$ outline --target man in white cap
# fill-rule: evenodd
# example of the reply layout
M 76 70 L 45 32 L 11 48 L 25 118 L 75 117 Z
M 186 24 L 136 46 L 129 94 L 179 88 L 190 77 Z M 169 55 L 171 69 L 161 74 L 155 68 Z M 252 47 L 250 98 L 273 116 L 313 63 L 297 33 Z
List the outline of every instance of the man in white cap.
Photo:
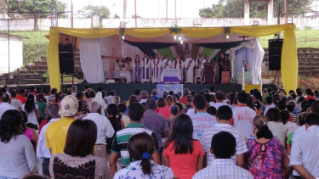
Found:
M 75 121 L 75 116 L 78 110 L 78 100 L 72 95 L 68 95 L 63 98 L 61 102 L 61 107 L 59 113 L 60 116 L 61 114 L 61 119 L 52 123 L 48 126 L 46 131 L 45 134 L 46 145 L 49 149 L 52 155 L 59 153 L 63 153 L 63 152 L 65 145 L 68 129 L 72 122 Z

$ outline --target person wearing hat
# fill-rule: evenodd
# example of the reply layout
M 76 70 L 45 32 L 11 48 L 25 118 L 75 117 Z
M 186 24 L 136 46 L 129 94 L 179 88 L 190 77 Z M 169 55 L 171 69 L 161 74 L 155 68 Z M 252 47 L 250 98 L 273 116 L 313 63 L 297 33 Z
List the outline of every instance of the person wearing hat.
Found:
M 62 99 L 61 103 L 61 107 L 59 111 L 59 115 L 61 115 L 61 119 L 57 121 L 52 123 L 48 126 L 46 131 L 45 134 L 46 145 L 49 149 L 52 155 L 59 153 L 63 153 L 63 152 L 65 145 L 68 129 L 72 122 L 75 121 L 75 116 L 78 110 L 78 100 L 72 95 L 67 95 Z

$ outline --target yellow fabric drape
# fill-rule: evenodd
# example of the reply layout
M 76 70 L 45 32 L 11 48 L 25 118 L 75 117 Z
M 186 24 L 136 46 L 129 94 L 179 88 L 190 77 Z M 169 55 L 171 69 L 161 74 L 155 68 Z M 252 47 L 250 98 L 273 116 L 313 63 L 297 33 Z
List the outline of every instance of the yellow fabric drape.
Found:
M 297 50 L 296 45 L 295 28 L 296 28 L 294 24 L 287 24 L 283 25 L 259 26 L 253 26 L 231 27 L 229 32 L 253 37 L 257 37 L 271 35 L 284 30 L 284 42 L 282 52 L 281 71 L 284 88 L 287 90 L 295 90 L 297 87 L 298 67 Z M 60 92 L 60 76 L 58 52 L 58 48 L 59 38 L 58 34 L 61 33 L 80 38 L 101 38 L 119 34 L 119 29 L 101 29 L 97 28 L 87 29 L 77 29 L 54 27 L 50 27 L 50 41 L 47 54 L 48 68 L 51 88 L 57 88 Z M 133 28 L 125 29 L 125 34 L 133 37 L 144 38 L 157 38 L 169 34 L 170 32 L 169 28 L 141 28 L 137 29 Z M 222 26 L 217 28 L 182 28 L 181 33 L 186 36 L 194 38 L 208 38 L 223 33 L 224 29 Z
M 297 51 L 295 31 L 296 27 L 295 24 L 285 24 L 283 25 L 260 26 L 251 26 L 235 27 L 231 27 L 231 33 L 235 33 L 244 35 L 249 36 L 257 37 L 271 35 L 275 34 L 279 32 L 284 31 L 284 41 L 282 49 L 281 68 L 281 73 L 283 85 L 286 91 L 290 90 L 294 90 L 297 88 L 298 74 L 298 64 Z

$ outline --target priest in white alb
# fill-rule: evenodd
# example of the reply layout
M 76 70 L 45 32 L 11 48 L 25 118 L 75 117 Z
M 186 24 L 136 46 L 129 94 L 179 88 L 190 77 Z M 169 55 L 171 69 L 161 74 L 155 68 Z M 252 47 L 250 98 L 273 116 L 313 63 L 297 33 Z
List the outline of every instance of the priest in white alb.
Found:
M 150 82 L 150 71 L 151 61 L 147 54 L 145 52 L 144 57 L 143 59 L 142 57 L 142 62 L 141 64 L 142 68 L 141 73 L 142 71 L 142 82 Z
M 171 69 L 172 65 L 172 61 L 171 63 L 170 58 L 169 60 L 167 55 L 165 55 L 163 61 L 162 59 L 161 65 L 162 69 Z
M 179 55 L 177 55 L 175 60 L 173 61 L 172 65 L 172 69 L 180 70 L 179 71 L 179 73 L 181 78 L 180 79 L 182 83 L 183 81 L 183 76 L 184 66 L 184 62 L 181 60 Z
M 205 82 L 204 67 L 204 63 L 206 63 L 206 60 L 203 59 L 201 54 L 198 54 L 198 58 L 196 59 L 195 70 L 195 77 L 200 76 L 202 81 L 200 82 L 204 83 Z
M 186 75 L 185 83 L 193 83 L 194 81 L 194 70 L 195 60 L 191 57 L 190 53 L 185 61 L 185 77 Z
M 160 83 L 161 79 L 160 81 L 161 75 L 161 61 L 158 55 L 159 54 L 155 54 L 155 58 L 153 59 L 151 63 L 152 73 L 152 83 Z

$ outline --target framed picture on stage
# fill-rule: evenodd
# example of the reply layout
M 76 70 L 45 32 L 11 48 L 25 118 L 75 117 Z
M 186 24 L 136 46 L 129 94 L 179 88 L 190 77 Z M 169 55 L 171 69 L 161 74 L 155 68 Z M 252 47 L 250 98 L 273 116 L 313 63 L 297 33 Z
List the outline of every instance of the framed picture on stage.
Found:
M 230 83 L 230 71 L 223 71 L 222 74 L 222 84 L 226 84 Z

